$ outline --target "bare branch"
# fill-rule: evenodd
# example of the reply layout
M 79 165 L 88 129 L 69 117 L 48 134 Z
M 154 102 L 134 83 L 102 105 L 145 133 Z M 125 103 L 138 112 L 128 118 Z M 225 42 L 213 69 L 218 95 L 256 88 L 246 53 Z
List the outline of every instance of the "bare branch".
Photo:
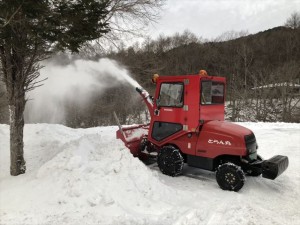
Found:
M 23 3 L 22 3 L 10 17 L 2 26 L 2 28 L 3 28 L 8 25 L 11 21 L 21 8 Z

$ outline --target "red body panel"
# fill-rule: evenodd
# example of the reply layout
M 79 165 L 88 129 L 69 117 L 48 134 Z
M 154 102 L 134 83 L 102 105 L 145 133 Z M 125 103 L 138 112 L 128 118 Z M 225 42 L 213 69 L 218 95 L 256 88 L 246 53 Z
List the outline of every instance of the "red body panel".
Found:
M 227 155 L 246 156 L 247 154 L 244 137 L 252 133 L 251 130 L 235 124 L 223 121 L 210 121 L 206 123 L 202 127 L 197 143 L 195 152 L 197 156 L 207 157 L 210 158 L 214 158 L 221 155 Z
M 170 141 L 168 144 L 171 144 L 176 146 L 184 153 L 190 155 L 196 155 L 196 147 L 198 138 L 198 134 L 194 132 L 195 133 L 191 133 L 183 135 L 182 136 Z
M 221 155 L 227 155 L 246 156 L 247 154 L 244 138 L 244 136 L 252 133 L 251 130 L 238 125 L 223 121 L 209 121 L 202 125 L 200 133 L 191 133 L 183 135 L 170 141 L 169 144 L 175 145 L 184 153 L 190 155 L 194 155 L 209 158 L 215 158 Z

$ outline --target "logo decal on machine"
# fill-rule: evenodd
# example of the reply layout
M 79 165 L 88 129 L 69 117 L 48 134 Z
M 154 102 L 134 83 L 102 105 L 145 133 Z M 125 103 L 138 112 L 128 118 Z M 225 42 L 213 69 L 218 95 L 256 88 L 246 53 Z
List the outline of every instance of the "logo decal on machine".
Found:
M 213 139 L 208 139 L 208 143 L 210 144 L 225 145 L 231 146 L 232 145 L 230 141 L 226 141 Z

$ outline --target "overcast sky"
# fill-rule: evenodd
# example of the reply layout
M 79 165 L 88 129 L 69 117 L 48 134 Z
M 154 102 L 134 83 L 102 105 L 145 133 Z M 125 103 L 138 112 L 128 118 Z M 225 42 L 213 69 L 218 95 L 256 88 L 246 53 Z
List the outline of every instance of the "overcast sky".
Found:
M 160 33 L 164 33 L 166 35 L 171 35 L 177 32 L 182 32 L 187 29 L 199 36 L 209 39 L 218 37 L 224 32 L 233 30 L 236 31 L 247 31 L 250 33 L 255 33 L 278 26 L 282 26 L 292 12 L 300 11 L 300 0 L 167 0 L 165 5 L 161 13 L 161 18 L 158 23 L 151 27 L 149 26 L 150 34 L 153 38 L 157 37 Z

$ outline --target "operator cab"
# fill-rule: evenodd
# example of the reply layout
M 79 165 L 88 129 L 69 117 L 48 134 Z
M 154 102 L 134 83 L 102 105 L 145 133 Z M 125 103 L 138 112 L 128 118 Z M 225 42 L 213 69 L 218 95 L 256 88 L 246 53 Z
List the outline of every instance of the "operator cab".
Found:
M 178 135 L 178 136 L 188 132 L 195 132 L 202 122 L 212 120 L 224 120 L 224 110 L 225 88 L 225 78 L 221 77 L 207 76 L 198 75 L 172 76 L 156 77 L 155 81 L 156 85 L 155 99 L 153 107 L 153 116 L 151 116 L 150 131 L 152 131 L 150 137 L 155 144 L 163 144 L 160 142 L 167 142 L 168 139 Z

